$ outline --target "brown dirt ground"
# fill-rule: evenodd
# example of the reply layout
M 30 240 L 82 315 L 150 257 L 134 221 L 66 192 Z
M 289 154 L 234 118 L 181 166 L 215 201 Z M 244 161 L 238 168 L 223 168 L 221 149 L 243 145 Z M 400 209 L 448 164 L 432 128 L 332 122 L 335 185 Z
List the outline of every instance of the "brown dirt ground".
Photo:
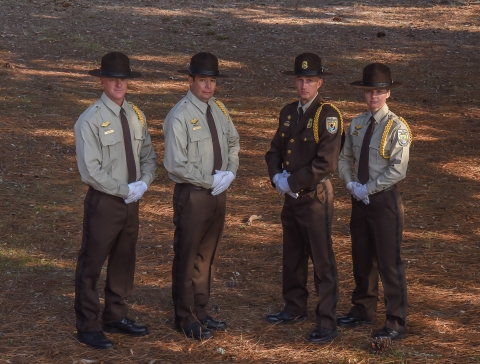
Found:
M 462 363 L 480 362 L 480 217 L 479 89 L 478 55 L 480 15 L 478 1 L 419 0 L 349 1 L 275 0 L 182 0 L 174 1 L 0 0 L 0 363 L 172 363 L 176 362 L 381 363 L 419 362 Z M 367 351 L 372 328 L 341 329 L 339 337 L 327 346 L 310 345 L 304 338 L 314 326 L 315 297 L 311 294 L 309 320 L 300 326 L 270 327 L 263 322 L 264 314 L 281 309 L 281 228 L 279 217 L 282 201 L 269 184 L 263 157 L 275 129 L 280 108 L 295 98 L 291 80 L 279 71 L 292 69 L 294 56 L 305 51 L 319 52 L 332 76 L 326 78 L 321 93 L 343 111 L 347 122 L 365 109 L 360 93 L 347 85 L 360 77 L 363 66 L 375 60 L 391 65 L 394 76 L 406 86 L 393 92 L 390 108 L 408 121 L 414 134 L 408 177 L 401 184 L 406 211 L 403 257 L 408 268 L 408 336 L 385 354 L 375 356 Z M 102 54 L 117 49 L 130 55 L 133 67 L 146 76 L 132 83 L 128 98 L 145 111 L 159 160 L 163 160 L 162 122 L 168 111 L 186 92 L 186 79 L 175 71 L 186 66 L 192 54 L 207 49 L 221 59 L 221 69 L 232 77 L 221 81 L 216 95 L 227 104 L 241 136 L 241 167 L 229 193 L 226 229 L 220 247 L 210 311 L 229 322 L 231 329 L 205 342 L 192 342 L 174 331 L 170 292 L 173 230 L 171 198 L 173 186 L 160 163 L 157 178 L 142 202 L 135 289 L 130 299 L 132 318 L 150 326 L 151 334 L 143 339 L 111 335 L 117 346 L 109 351 L 94 351 L 76 342 L 73 309 L 73 274 L 81 236 L 82 202 L 86 190 L 76 170 L 73 125 L 80 113 L 102 94 L 97 81 L 85 72 L 98 66 Z M 339 313 L 348 311 L 353 284 L 348 225 L 350 209 L 347 192 L 336 177 L 336 207 L 333 236 L 340 277 Z M 382 297 L 374 329 L 382 326 L 384 315 Z M 263 216 L 250 226 L 244 222 L 253 214 Z

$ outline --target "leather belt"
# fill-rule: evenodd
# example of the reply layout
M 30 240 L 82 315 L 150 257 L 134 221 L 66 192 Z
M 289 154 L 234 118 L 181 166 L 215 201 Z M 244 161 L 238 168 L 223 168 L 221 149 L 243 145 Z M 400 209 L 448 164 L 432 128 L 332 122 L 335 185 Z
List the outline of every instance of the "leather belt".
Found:
M 204 188 L 190 183 L 175 183 L 181 187 L 186 188 L 193 189 L 204 190 L 208 190 Z
M 390 186 L 389 187 L 378 192 L 373 193 L 372 195 L 376 195 L 380 194 L 384 192 L 390 191 L 396 188 L 397 187 L 395 183 L 394 185 Z
M 316 184 L 313 185 L 298 192 L 298 195 L 302 195 L 307 194 L 316 190 L 318 185 L 318 184 L 322 184 L 329 179 L 330 179 L 331 175 L 332 174 L 329 174 Z M 326 190 L 325 186 L 324 187 Z

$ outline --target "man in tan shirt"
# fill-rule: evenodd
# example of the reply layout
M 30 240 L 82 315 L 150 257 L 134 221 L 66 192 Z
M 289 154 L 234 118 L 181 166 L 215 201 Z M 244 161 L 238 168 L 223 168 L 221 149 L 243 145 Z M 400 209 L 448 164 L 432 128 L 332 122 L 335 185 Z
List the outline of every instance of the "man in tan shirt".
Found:
M 139 220 L 139 201 L 155 177 L 156 163 L 156 155 L 152 145 L 144 114 L 135 106 L 125 101 L 129 78 L 140 77 L 140 73 L 131 71 L 128 57 L 121 52 L 112 52 L 103 56 L 100 69 L 89 71 L 91 75 L 99 77 L 104 91 L 100 99 L 86 110 L 79 118 L 74 127 L 78 168 L 82 179 L 89 187 L 84 203 L 83 237 L 77 263 L 75 281 L 75 306 L 77 337 L 79 341 L 97 349 L 107 349 L 114 344 L 104 336 L 103 331 L 121 333 L 136 336 L 149 334 L 146 325 L 137 324 L 127 317 L 128 306 L 125 300 L 133 288 L 135 264 L 135 248 L 138 234 Z M 105 295 L 105 307 L 102 315 L 103 332 L 98 321 L 101 306 L 96 287 L 103 265 L 108 256 L 108 262 Z
M 389 110 L 386 101 L 390 95 L 390 89 L 402 86 L 400 82 L 392 80 L 389 67 L 380 63 L 372 63 L 363 69 L 363 80 L 351 83 L 355 87 L 363 89 L 364 97 L 369 110 L 353 119 L 346 135 L 346 141 L 339 157 L 339 175 L 352 195 L 352 212 L 350 226 L 352 245 L 352 255 L 355 285 L 352 297 L 353 306 L 348 314 L 337 319 L 337 325 L 345 327 L 351 327 L 363 324 L 372 324 L 376 315 L 378 296 L 378 278 L 379 274 L 383 284 L 386 308 L 386 320 L 383 328 L 374 334 L 375 339 L 398 340 L 405 336 L 407 298 L 405 268 L 400 256 L 404 216 L 401 196 L 395 184 L 405 178 L 409 159 L 409 149 L 411 141 L 411 132 L 407 122 Z M 355 167 L 352 172 L 352 162 Z
M 166 117 L 163 127 L 165 138 L 165 157 L 164 164 L 170 178 L 175 184 L 173 199 L 174 215 L 173 220 L 175 227 L 172 293 L 175 309 L 175 326 L 177 330 L 197 340 L 206 339 L 212 336 L 211 330 L 225 330 L 227 325 L 207 315 L 206 307 L 210 296 L 210 284 L 213 272 L 212 267 L 218 243 L 222 235 L 226 213 L 226 191 L 235 177 L 239 163 L 239 136 L 223 103 L 213 97 L 218 77 L 226 77 L 218 71 L 218 60 L 213 54 L 202 52 L 192 56 L 189 70 L 178 71 L 187 74 L 190 88 L 186 96 L 175 105 Z

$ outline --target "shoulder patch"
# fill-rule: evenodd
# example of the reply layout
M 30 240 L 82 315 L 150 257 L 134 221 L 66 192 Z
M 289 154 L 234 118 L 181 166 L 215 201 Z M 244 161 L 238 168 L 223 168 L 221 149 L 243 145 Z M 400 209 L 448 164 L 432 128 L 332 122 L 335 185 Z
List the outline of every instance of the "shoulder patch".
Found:
M 336 117 L 327 117 L 326 120 L 326 127 L 328 132 L 332 134 L 335 134 L 338 130 L 338 118 Z
M 398 140 L 398 144 L 403 147 L 405 147 L 409 145 L 410 141 L 410 135 L 407 129 L 399 129 L 397 132 Z

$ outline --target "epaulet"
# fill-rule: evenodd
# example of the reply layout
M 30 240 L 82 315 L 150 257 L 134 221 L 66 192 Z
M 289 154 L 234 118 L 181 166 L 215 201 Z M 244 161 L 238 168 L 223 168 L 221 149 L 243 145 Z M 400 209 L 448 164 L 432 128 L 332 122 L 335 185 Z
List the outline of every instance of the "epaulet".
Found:
M 132 103 L 130 101 L 129 103 L 136 114 L 144 129 L 146 128 L 146 125 L 145 120 L 139 108 Z
M 214 100 L 217 105 L 221 110 L 227 119 L 228 121 L 232 121 L 223 103 L 219 100 L 215 98 Z
M 343 116 L 339 109 L 334 105 L 329 103 L 320 103 L 320 105 L 316 112 L 313 123 L 313 130 L 315 141 L 318 145 L 320 139 L 319 130 L 319 118 L 324 105 L 327 105 L 333 108 L 338 114 L 340 119 L 339 121 L 341 134 L 345 133 L 344 132 Z
M 381 138 L 380 148 L 379 152 L 381 156 L 385 159 L 389 159 L 391 157 L 387 155 L 385 150 L 387 141 L 395 119 L 394 117 L 391 117 L 388 121 Z M 408 124 L 405 119 L 399 116 L 395 115 L 406 127 L 409 135 L 409 143 L 411 143 L 413 139 L 413 136 L 410 128 Z

